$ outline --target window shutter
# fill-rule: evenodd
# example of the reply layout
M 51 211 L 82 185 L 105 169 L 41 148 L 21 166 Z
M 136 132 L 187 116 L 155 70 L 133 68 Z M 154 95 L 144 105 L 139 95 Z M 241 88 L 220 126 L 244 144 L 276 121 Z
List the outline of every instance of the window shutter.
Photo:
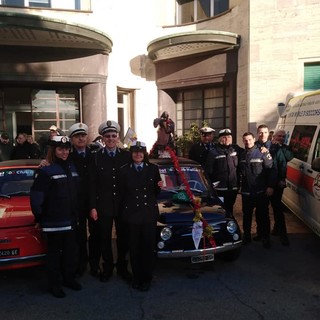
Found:
M 304 69 L 304 90 L 306 91 L 311 90 L 315 90 L 320 89 L 320 63 L 311 63 L 309 64 L 305 64 Z

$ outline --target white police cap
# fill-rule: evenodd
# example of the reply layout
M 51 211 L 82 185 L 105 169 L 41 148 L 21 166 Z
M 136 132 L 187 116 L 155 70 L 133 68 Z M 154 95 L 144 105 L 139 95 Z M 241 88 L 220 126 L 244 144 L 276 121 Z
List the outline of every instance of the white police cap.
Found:
M 132 152 L 135 151 L 146 151 L 146 144 L 144 142 L 138 141 L 133 141 L 130 147 L 130 151 Z
M 71 147 L 71 144 L 69 138 L 66 136 L 53 136 L 49 141 L 49 145 L 56 147 Z
M 199 131 L 202 133 L 212 133 L 216 131 L 212 128 L 207 126 L 206 126 L 204 127 L 202 127 Z
M 110 132 L 111 131 L 119 133 L 120 131 L 120 125 L 116 122 L 111 120 L 107 120 L 109 121 L 104 122 L 99 126 L 98 131 L 100 135 L 104 135 L 106 132 Z
M 88 134 L 88 126 L 86 124 L 82 123 L 75 123 L 69 128 L 68 133 L 70 138 L 75 135 L 78 134 Z

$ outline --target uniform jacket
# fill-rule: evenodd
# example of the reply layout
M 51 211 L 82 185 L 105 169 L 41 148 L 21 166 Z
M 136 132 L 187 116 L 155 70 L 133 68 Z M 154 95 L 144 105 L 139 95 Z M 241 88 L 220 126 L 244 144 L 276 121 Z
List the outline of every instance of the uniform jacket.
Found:
M 274 173 L 273 166 L 273 160 L 270 152 L 262 153 L 258 147 L 255 144 L 251 149 L 247 149 L 242 152 L 239 157 L 239 162 L 241 177 L 241 192 L 244 194 L 250 194 L 252 195 L 265 192 L 268 187 L 274 187 L 276 184 L 276 177 Z
M 277 181 L 285 180 L 287 172 L 287 162 L 293 159 L 294 155 L 290 147 L 284 144 L 283 145 L 277 144 L 271 144 L 270 148 L 270 152 L 274 160 L 274 165 L 277 169 Z
M 120 167 L 126 164 L 130 161 L 130 153 L 126 150 L 118 148 L 114 157 L 109 157 L 107 150 L 104 148 L 93 154 L 92 165 L 90 171 L 90 209 L 95 208 L 99 215 L 108 216 L 119 216 L 119 203 L 120 199 L 119 190 L 119 175 Z
M 90 208 L 90 172 L 89 170 L 92 164 L 93 159 L 93 155 L 90 148 L 87 147 L 85 151 L 85 157 L 79 154 L 77 150 L 73 149 L 70 154 L 71 159 L 75 166 L 78 173 L 80 182 L 79 197 L 79 208 L 81 212 L 85 212 L 88 216 Z
M 194 144 L 193 144 L 190 149 L 189 152 L 189 158 L 201 164 L 202 167 L 204 168 L 207 158 L 209 151 L 214 147 L 214 143 L 210 143 L 208 147 L 208 149 L 202 142 L 198 142 Z
M 78 193 L 79 179 L 74 165 L 69 160 L 65 161 L 58 159 L 56 162 L 48 166 L 45 166 L 37 170 L 34 182 L 31 188 L 30 200 L 32 211 L 35 217 L 36 221 L 40 223 L 44 232 L 63 231 L 72 229 L 76 225 L 78 206 Z
M 215 188 L 216 190 L 227 191 L 235 190 L 239 189 L 239 181 L 238 160 L 238 156 L 241 149 L 243 153 L 243 149 L 236 145 L 232 145 L 226 146 L 219 143 L 215 145 L 213 149 L 209 152 L 205 166 L 205 171 L 210 181 L 213 182 L 220 181 L 219 185 Z
M 121 168 L 120 175 L 120 183 L 122 210 L 122 218 L 127 222 L 133 224 L 137 224 L 156 223 L 159 213 L 157 201 L 157 195 L 160 193 L 161 189 L 158 185 L 158 183 L 161 179 L 158 168 L 156 165 L 149 163 L 144 163 L 143 170 L 140 172 L 137 171 L 134 165 L 131 163 Z

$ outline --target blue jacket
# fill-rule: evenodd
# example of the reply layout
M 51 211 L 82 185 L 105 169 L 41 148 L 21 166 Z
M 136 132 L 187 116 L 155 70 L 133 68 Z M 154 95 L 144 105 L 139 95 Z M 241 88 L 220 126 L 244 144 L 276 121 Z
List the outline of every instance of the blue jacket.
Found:
M 205 166 L 205 171 L 210 181 L 213 182 L 220 181 L 219 185 L 214 189 L 224 191 L 239 190 L 239 183 L 238 160 L 239 152 L 244 150 L 237 145 L 233 145 L 225 146 L 220 144 L 216 144 L 209 152 Z
M 276 183 L 276 179 L 275 170 L 273 170 L 273 160 L 270 152 L 262 153 L 258 147 L 255 145 L 250 149 L 246 149 L 239 157 L 239 161 L 241 176 L 241 193 L 253 195 L 265 192 L 268 187 L 275 187 Z
M 77 221 L 79 180 L 77 172 L 73 164 L 59 159 L 58 161 L 48 166 L 45 166 L 37 170 L 34 182 L 31 188 L 30 200 L 32 211 L 37 222 L 39 222 L 44 232 L 48 232 L 65 231 L 73 229 Z

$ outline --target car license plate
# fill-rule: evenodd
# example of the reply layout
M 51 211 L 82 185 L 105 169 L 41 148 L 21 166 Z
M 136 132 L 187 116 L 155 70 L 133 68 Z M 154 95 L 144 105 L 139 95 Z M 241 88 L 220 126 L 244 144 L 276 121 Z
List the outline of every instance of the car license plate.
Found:
M 204 255 L 200 255 L 191 257 L 191 263 L 201 263 L 205 262 L 214 261 L 214 254 L 202 254 Z
M 11 249 L 6 249 L 0 250 L 0 258 L 15 256 L 17 256 L 21 253 L 20 252 L 19 248 L 13 248 Z

